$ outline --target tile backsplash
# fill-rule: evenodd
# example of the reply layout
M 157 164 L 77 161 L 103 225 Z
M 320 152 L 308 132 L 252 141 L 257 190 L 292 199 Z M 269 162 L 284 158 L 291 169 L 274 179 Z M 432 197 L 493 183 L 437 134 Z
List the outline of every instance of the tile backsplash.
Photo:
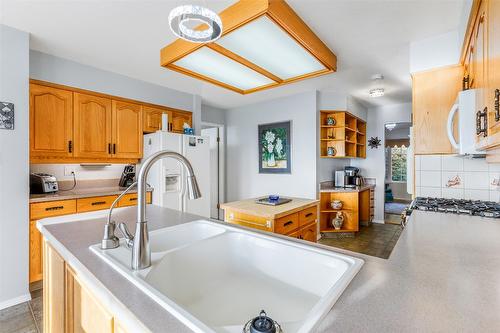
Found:
M 417 155 L 415 158 L 415 187 L 417 196 L 483 200 L 499 202 L 500 197 L 500 164 L 490 164 L 486 163 L 485 159 L 475 159 L 446 155 Z

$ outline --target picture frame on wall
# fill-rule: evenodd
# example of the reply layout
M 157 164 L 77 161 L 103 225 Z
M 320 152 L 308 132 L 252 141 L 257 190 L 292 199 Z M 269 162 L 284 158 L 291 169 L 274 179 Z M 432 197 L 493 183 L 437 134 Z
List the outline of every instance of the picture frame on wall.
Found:
M 284 121 L 286 122 L 281 122 L 258 125 L 258 138 L 259 160 L 259 173 L 278 174 L 287 174 L 291 173 L 291 121 Z
M 13 130 L 14 128 L 14 105 L 13 103 L 5 102 L 0 102 L 0 129 Z

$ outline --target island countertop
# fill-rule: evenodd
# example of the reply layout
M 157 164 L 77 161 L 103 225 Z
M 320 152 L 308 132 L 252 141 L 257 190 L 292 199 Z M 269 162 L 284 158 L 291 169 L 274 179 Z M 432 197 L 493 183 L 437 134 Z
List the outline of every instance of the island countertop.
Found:
M 256 200 L 263 197 L 255 198 L 237 201 L 221 204 L 221 209 L 229 210 L 254 216 L 264 217 L 270 219 L 276 219 L 293 213 L 315 205 L 319 203 L 319 200 L 289 197 L 293 201 L 275 206 L 260 204 L 256 203 Z
M 461 215 L 414 211 L 391 255 L 387 260 L 311 243 L 309 245 L 354 256 L 365 260 L 365 264 L 320 324 L 316 332 L 393 332 L 414 331 L 473 332 L 496 331 L 500 325 L 500 263 L 499 220 Z M 61 223 L 70 220 L 70 216 L 62 216 L 39 221 L 39 229 L 52 245 L 75 270 L 92 280 L 108 298 L 113 298 L 152 332 L 191 332 L 187 327 L 89 250 L 89 246 L 100 241 L 105 218 L 95 218 L 73 223 Z M 150 205 L 147 212 L 150 230 L 196 220 L 196 216 Z M 134 207 L 116 209 L 116 219 L 126 222 L 132 229 L 136 211 Z M 304 243 L 304 241 L 273 234 L 277 237 Z

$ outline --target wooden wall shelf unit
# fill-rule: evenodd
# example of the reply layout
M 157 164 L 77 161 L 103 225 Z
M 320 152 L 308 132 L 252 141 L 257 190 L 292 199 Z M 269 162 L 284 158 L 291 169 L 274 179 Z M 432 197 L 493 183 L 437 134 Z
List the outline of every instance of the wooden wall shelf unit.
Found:
M 346 111 L 328 110 L 320 110 L 320 157 L 325 158 L 366 158 L 366 122 Z M 335 154 L 331 156 L 328 155 L 328 148 L 333 146 Z M 329 125 L 327 121 L 328 118 L 334 118 L 334 125 Z
M 30 80 L 30 162 L 42 164 L 47 163 L 137 163 L 143 154 L 143 133 L 151 133 L 161 128 L 161 116 L 164 112 L 169 115 L 169 131 L 182 134 L 184 123 L 188 123 L 192 128 L 192 113 L 185 111 L 81 89 L 37 80 Z
M 349 192 L 320 192 L 320 233 L 353 233 L 358 232 L 360 223 L 364 225 L 371 223 L 373 219 L 373 212 L 372 208 L 374 199 L 374 193 L 373 188 L 368 188 L 359 192 L 354 190 Z M 344 220 L 342 228 L 339 230 L 334 229 L 331 223 L 331 219 L 335 217 L 338 212 L 342 212 L 344 216 Z M 342 209 L 335 210 L 331 208 L 331 202 L 334 200 L 340 200 L 343 204 Z

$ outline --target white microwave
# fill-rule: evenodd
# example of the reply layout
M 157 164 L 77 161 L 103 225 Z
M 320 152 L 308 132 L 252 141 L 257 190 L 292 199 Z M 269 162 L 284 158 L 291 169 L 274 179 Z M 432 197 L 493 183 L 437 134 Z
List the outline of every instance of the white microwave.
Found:
M 478 104 L 484 99 L 482 99 L 483 89 L 472 89 L 459 92 L 457 99 L 450 111 L 448 117 L 446 129 L 449 140 L 458 155 L 484 155 L 484 152 L 478 151 L 475 148 L 476 136 L 476 114 L 478 110 L 482 110 L 484 106 Z

